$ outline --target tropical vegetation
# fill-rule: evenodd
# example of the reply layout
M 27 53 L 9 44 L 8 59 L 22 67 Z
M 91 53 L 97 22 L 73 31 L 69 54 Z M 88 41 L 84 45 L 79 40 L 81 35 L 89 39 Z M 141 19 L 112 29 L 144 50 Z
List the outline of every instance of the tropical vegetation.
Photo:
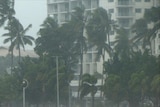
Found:
M 159 24 L 160 20 L 159 15 L 159 7 L 150 9 L 151 10 L 146 11 L 144 18 L 137 21 L 133 26 L 134 38 L 130 38 L 125 28 L 118 28 L 114 29 L 117 34 L 115 39 L 114 46 L 111 47 L 110 40 L 110 32 L 114 25 L 107 13 L 103 8 L 96 9 L 90 17 L 85 16 L 85 12 L 83 8 L 76 8 L 72 16 L 71 20 L 59 26 L 57 22 L 52 17 L 47 17 L 42 24 L 38 32 L 38 37 L 35 41 L 35 51 L 39 57 L 35 58 L 27 57 L 21 57 L 20 50 L 20 45 L 24 50 L 26 44 L 32 45 L 34 38 L 25 34 L 31 26 L 30 24 L 27 28 L 23 28 L 23 25 L 11 13 L 14 6 L 10 5 L 8 0 L 0 0 L 0 7 L 4 6 L 7 9 L 0 8 L 0 21 L 2 26 L 5 21 L 7 16 L 8 23 L 5 29 L 9 32 L 3 35 L 3 36 L 7 37 L 4 42 L 11 42 L 9 51 L 13 51 L 13 49 L 17 47 L 19 51 L 19 59 L 12 69 L 12 73 L 11 74 L 4 68 L 0 70 L 1 74 L 0 75 L 0 105 L 21 107 L 22 103 L 17 103 L 22 101 L 22 82 L 24 78 L 28 80 L 29 84 L 26 90 L 26 101 L 29 107 L 33 105 L 40 106 L 56 106 L 57 100 L 57 81 L 56 83 L 57 75 L 57 64 L 59 65 L 58 68 L 60 99 L 60 105 L 69 105 L 69 98 L 73 100 L 71 103 L 73 104 L 76 98 L 70 96 L 70 83 L 74 78 L 74 73 L 78 72 L 73 68 L 80 64 L 79 92 L 79 96 L 82 101 L 90 95 L 92 103 L 91 106 L 96 107 L 97 99 L 96 93 L 100 91 L 103 92 L 103 98 L 106 99 L 101 106 L 115 106 L 120 107 L 123 101 L 126 101 L 132 107 L 140 107 L 151 106 L 158 107 L 159 103 L 160 95 L 160 56 L 156 56 L 152 55 L 151 47 L 147 48 L 159 30 Z M 91 48 L 96 46 L 96 50 L 103 59 L 103 75 L 107 75 L 103 82 L 104 82 L 101 86 L 97 86 L 99 79 L 97 74 L 92 75 L 83 73 L 83 55 L 88 48 Z M 5 57 L 0 57 L 0 62 L 6 65 L 9 64 L 8 60 L 9 56 Z M 143 50 L 137 46 L 137 42 L 143 42 Z M 105 55 L 106 50 L 110 56 L 109 60 L 105 61 Z M 149 22 L 154 23 L 152 27 L 148 29 Z M 148 105 L 145 105 L 148 100 L 152 102 Z M 83 36 L 86 32 L 87 37 Z M 55 59 L 58 58 L 58 63 Z

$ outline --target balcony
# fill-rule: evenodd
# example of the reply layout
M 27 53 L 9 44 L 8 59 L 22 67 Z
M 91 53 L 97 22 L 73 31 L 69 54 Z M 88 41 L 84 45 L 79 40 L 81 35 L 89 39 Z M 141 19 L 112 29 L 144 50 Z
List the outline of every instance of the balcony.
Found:
M 67 1 L 69 0 L 48 0 L 48 4 L 59 3 L 69 2 Z
M 119 0 L 118 2 L 117 0 L 116 7 L 133 7 L 134 5 L 135 4 L 131 1 L 129 1 L 125 0 L 127 1 L 123 0 Z

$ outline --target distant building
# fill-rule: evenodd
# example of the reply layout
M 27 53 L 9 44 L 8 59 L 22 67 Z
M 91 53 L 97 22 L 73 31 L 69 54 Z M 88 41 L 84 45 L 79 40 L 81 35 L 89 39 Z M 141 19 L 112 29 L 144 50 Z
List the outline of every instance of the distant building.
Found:
M 142 18 L 145 11 L 145 10 L 149 9 L 154 6 L 160 6 L 160 0 L 47 0 L 48 17 L 49 16 L 50 16 L 54 18 L 58 23 L 59 24 L 65 23 L 66 21 L 70 20 L 71 15 L 70 13 L 74 12 L 74 8 L 80 6 L 81 3 L 85 6 L 86 12 L 90 12 L 89 13 L 93 12 L 93 10 L 99 7 L 102 7 L 107 10 L 107 12 L 111 15 L 111 19 L 117 21 L 118 25 L 124 28 L 128 29 L 128 33 L 131 34 L 130 27 L 134 24 L 136 20 Z M 88 73 L 92 74 L 95 72 L 103 73 L 102 72 L 102 60 L 95 60 L 96 54 L 97 56 L 97 52 L 94 48 L 89 50 L 88 51 L 88 52 L 84 54 L 83 71 L 83 73 Z M 159 55 L 160 53 L 160 30 L 155 40 L 153 41 L 152 46 L 154 50 L 152 54 L 157 55 Z M 110 34 L 110 38 L 111 44 L 115 39 L 116 33 L 113 31 L 111 31 Z M 79 86 L 78 85 L 78 81 L 72 81 L 72 85 L 75 87 Z M 80 67 L 81 66 L 78 66 L 74 68 L 77 69 L 77 74 L 75 75 L 79 75 Z M 77 96 L 77 93 L 75 89 L 72 93 L 73 96 Z M 106 61 L 108 56 L 106 53 Z M 98 84 L 101 84 L 100 80 L 99 82 L 98 80 Z
M 22 57 L 27 56 L 34 57 L 38 57 L 38 55 L 32 50 L 24 50 L 26 51 L 22 50 L 21 51 L 21 55 Z M 9 53 L 8 48 L 9 47 L 6 47 L 0 46 L 0 56 L 4 56 L 4 57 L 8 55 L 9 54 L 10 54 L 12 53 Z M 17 49 L 14 49 L 13 54 L 15 56 L 19 56 L 19 53 Z

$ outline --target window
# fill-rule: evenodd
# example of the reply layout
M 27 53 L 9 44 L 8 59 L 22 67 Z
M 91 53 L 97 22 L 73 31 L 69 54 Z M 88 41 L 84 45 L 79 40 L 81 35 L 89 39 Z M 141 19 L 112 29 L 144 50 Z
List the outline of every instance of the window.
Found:
M 145 2 L 150 2 L 150 0 L 145 0 Z
M 135 9 L 136 14 L 137 13 L 141 13 L 141 9 L 140 8 L 136 8 L 138 9 Z
M 113 2 L 115 0 L 108 0 L 108 2 Z
M 145 12 L 147 12 L 151 9 L 147 9 L 146 7 Z
M 95 62 L 93 65 L 93 72 L 97 72 L 97 64 Z
M 109 45 L 114 46 L 115 42 L 114 43 L 113 41 L 109 43 L 111 44 Z
M 109 9 L 109 13 L 114 13 L 114 9 Z
M 84 73 L 90 73 L 90 64 L 86 64 L 86 72 Z
M 127 16 L 131 15 L 131 10 L 128 8 L 119 8 L 118 11 L 118 16 Z
M 86 62 L 92 62 L 92 54 L 91 53 L 87 53 L 86 56 Z
M 129 19 L 119 19 L 119 25 L 122 27 L 129 27 Z
M 114 35 L 114 31 L 110 31 L 110 35 Z

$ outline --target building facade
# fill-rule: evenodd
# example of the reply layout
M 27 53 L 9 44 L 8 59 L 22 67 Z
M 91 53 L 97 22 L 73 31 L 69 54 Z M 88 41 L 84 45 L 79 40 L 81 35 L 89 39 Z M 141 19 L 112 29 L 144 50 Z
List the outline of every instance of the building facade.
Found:
M 58 23 L 58 24 L 62 24 L 69 20 L 70 20 L 71 16 L 70 16 L 73 11 L 74 13 L 74 8 L 80 6 L 81 4 L 81 2 L 84 6 L 86 11 L 91 13 L 93 10 L 99 7 L 102 7 L 107 10 L 107 11 L 110 15 L 112 20 L 116 21 L 119 26 L 124 28 L 128 29 L 128 33 L 131 34 L 130 27 L 134 24 L 136 20 L 142 18 L 145 11 L 145 10 L 149 9 L 154 6 L 159 6 L 160 2 L 159 0 L 47 0 L 48 16 L 50 16 L 54 18 Z M 83 59 L 84 57 L 83 68 L 83 73 L 88 73 L 92 74 L 95 72 L 103 73 L 102 72 L 102 68 L 103 62 L 102 64 L 101 58 L 99 61 L 95 59 L 97 55 L 97 51 L 93 48 L 91 49 L 89 49 L 87 53 L 84 54 Z M 77 74 L 75 74 L 75 81 L 73 81 L 72 80 L 71 85 L 73 88 L 72 95 L 76 97 L 77 95 L 78 78 L 80 70 L 80 66 L 78 66 L 74 69 L 77 69 Z M 154 50 L 153 54 L 158 55 L 160 54 L 160 30 L 159 33 L 156 38 L 153 42 L 152 47 L 153 45 Z M 114 31 L 111 31 L 110 33 L 110 37 L 111 45 L 113 41 L 114 42 L 116 34 Z M 101 84 L 101 81 L 98 81 L 98 84 Z M 106 60 L 108 56 L 106 54 Z M 97 97 L 99 94 L 98 92 Z

